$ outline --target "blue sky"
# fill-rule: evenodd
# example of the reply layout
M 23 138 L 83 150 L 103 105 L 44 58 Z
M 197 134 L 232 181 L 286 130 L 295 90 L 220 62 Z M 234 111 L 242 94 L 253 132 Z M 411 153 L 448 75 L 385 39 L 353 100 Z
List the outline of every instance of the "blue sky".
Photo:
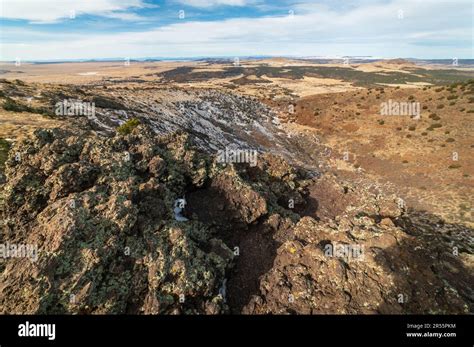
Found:
M 355 56 L 433 58 L 473 58 L 473 2 L 468 0 L 217 0 L 0 0 L 0 60 L 47 60 L 113 58 L 222 56 L 272 55 L 277 56 L 325 56 L 330 57 Z

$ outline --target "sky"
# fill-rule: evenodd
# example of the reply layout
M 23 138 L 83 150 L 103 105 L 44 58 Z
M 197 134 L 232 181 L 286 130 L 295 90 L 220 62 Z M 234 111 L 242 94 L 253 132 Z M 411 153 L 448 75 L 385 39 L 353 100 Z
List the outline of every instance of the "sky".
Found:
M 474 59 L 474 2 L 470 0 L 211 0 L 0 0 L 0 61 L 28 61 L 113 58 L 134 59 L 156 57 L 168 58 L 274 56 L 331 57 L 358 56 L 383 58 L 458 59 Z

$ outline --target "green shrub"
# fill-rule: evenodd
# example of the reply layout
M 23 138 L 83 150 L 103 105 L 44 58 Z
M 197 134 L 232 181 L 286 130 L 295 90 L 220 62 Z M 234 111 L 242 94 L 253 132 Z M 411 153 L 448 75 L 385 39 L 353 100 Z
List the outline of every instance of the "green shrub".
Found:
M 128 120 L 117 128 L 117 132 L 122 135 L 126 135 L 131 133 L 135 127 L 136 128 L 140 123 L 140 122 L 138 119 L 134 118 Z

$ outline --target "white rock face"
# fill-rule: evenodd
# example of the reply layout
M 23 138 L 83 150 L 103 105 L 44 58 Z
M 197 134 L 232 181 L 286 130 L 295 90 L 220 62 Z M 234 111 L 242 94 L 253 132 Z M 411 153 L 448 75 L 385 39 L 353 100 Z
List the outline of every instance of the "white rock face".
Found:
M 277 115 L 272 109 L 255 99 L 230 92 L 212 89 L 191 89 L 187 90 L 175 88 L 159 89 L 152 88 L 140 90 L 117 90 L 114 95 L 125 106 L 127 110 L 112 110 L 96 108 L 95 117 L 90 117 L 89 122 L 93 129 L 99 132 L 112 134 L 115 128 L 127 120 L 133 118 L 137 118 L 143 123 L 149 124 L 157 134 L 164 134 L 176 131 L 185 131 L 191 135 L 194 143 L 197 147 L 211 154 L 229 147 L 247 150 L 269 151 L 282 156 L 296 165 L 312 169 L 317 159 L 313 154 L 319 152 L 315 146 L 320 142 L 311 135 L 307 136 L 299 134 L 295 136 L 289 136 L 285 126 L 279 123 Z

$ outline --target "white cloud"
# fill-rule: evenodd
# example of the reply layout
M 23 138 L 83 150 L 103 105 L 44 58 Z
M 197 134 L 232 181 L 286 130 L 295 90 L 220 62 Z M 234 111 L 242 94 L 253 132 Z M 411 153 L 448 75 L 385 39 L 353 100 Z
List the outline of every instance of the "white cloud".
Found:
M 442 58 L 458 57 L 472 58 L 471 18 L 471 1 L 460 0 L 449 2 L 430 0 L 398 0 L 380 5 L 369 5 L 342 12 L 338 12 L 321 6 L 295 12 L 293 17 L 289 16 L 254 18 L 239 18 L 216 21 L 201 21 L 181 22 L 142 32 L 127 32 L 96 35 L 64 34 L 45 34 L 40 37 L 38 31 L 34 32 L 32 38 L 28 40 L 28 32 L 11 34 L 5 27 L 5 34 L 8 39 L 3 45 L 2 60 L 14 60 L 16 56 L 26 60 L 120 57 L 152 57 L 230 56 L 263 55 L 340 56 L 344 55 L 365 56 Z M 396 16 L 399 8 L 404 8 L 405 18 L 401 20 Z M 14 42 L 13 37 L 22 38 Z
M 230 6 L 244 6 L 252 2 L 253 1 L 245 0 L 176 0 L 176 2 L 177 2 L 184 5 L 203 8 L 219 6 L 223 5 Z
M 83 14 L 97 15 L 106 17 L 135 20 L 140 17 L 131 13 L 123 12 L 123 11 L 142 8 L 151 6 L 140 0 L 80 0 L 76 1 L 66 0 L 1 0 L 0 13 L 1 18 L 29 20 L 32 23 L 53 23 L 70 17 L 72 12 L 76 16 Z

